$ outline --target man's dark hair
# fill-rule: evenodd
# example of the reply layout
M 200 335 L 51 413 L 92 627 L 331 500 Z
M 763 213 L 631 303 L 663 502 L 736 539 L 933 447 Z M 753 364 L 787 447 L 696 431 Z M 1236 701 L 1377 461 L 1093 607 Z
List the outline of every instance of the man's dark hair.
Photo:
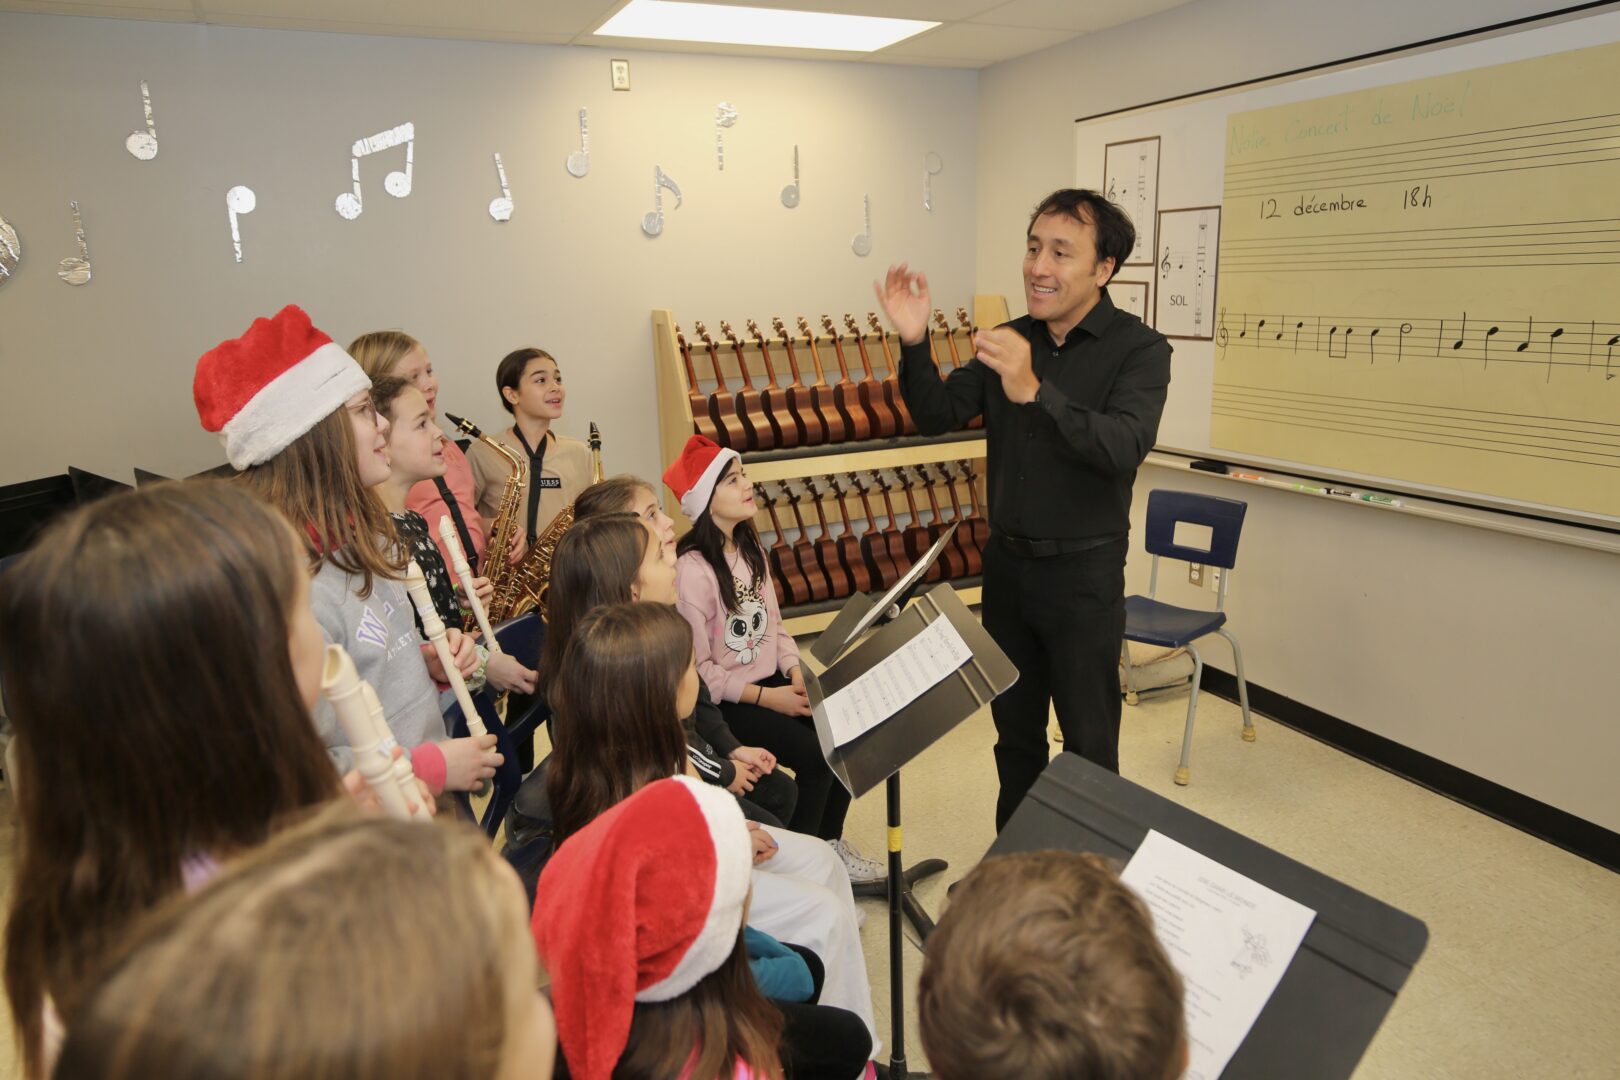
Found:
M 1089 189 L 1060 189 L 1044 198 L 1031 215 L 1026 235 L 1031 231 L 1036 220 L 1048 213 L 1063 215 L 1083 224 L 1090 222 L 1096 231 L 1096 261 L 1112 258 L 1115 266 L 1109 277 L 1111 281 L 1135 246 L 1136 234 L 1131 220 L 1122 209 L 1099 192 Z

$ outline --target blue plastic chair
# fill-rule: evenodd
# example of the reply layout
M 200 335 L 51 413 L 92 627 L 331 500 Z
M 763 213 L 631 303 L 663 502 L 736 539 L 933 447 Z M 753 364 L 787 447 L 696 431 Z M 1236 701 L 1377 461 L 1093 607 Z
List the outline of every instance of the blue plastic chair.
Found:
M 1150 491 L 1147 509 L 1146 549 L 1153 557 L 1148 596 L 1127 596 L 1125 640 L 1187 650 L 1194 662 L 1181 757 L 1173 780 L 1180 786 L 1189 783 L 1189 758 L 1204 659 L 1193 642 L 1214 632 L 1225 638 L 1232 648 L 1243 719 L 1242 739 L 1251 743 L 1255 739 L 1239 642 L 1226 627 L 1225 602 L 1229 575 L 1235 564 L 1239 539 L 1247 505 L 1241 501 L 1170 490 Z M 1159 561 L 1162 556 L 1222 568 L 1215 611 L 1183 608 L 1155 600 Z M 1211 534 L 1208 550 L 1175 543 L 1175 527 L 1182 522 L 1209 527 Z M 1126 698 L 1133 703 L 1137 700 L 1127 644 L 1123 658 L 1127 681 Z
M 473 703 L 488 731 L 497 737 L 497 749 L 504 757 L 504 763 L 497 768 L 491 783 L 489 798 L 482 815 L 474 813 L 469 794 L 462 792 L 455 793 L 456 800 L 465 817 L 479 825 L 493 841 L 522 782 L 522 772 L 514 753 L 514 747 L 506 729 L 499 719 L 491 702 L 481 693 L 473 695 Z M 470 732 L 459 704 L 453 703 L 444 715 L 447 730 L 453 738 L 467 737 Z

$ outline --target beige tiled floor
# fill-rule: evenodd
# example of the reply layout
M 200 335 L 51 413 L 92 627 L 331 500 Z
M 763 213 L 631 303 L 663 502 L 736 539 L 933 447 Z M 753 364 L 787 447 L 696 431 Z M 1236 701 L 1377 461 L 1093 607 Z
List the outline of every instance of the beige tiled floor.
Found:
M 1355 1074 L 1358 1080 L 1620 1077 L 1620 876 L 1258 716 L 1256 743 L 1239 740 L 1240 713 L 1233 703 L 1202 695 L 1188 788 L 1171 783 L 1185 715 L 1184 696 L 1126 708 L 1120 746 L 1124 776 L 1426 921 L 1430 943 Z M 946 857 L 951 869 L 918 887 L 918 895 L 936 915 L 944 908 L 946 886 L 969 870 L 993 840 L 993 729 L 986 709 L 905 769 L 903 795 L 907 858 Z M 883 903 L 872 899 L 863 933 L 881 1029 L 889 1024 L 887 923 Z M 860 800 L 852 810 L 848 833 L 868 855 L 883 850 L 885 806 L 881 788 Z M 913 994 L 922 954 L 907 945 L 907 1054 L 912 1069 L 923 1067 Z
M 1124 776 L 1427 921 L 1431 936 L 1427 950 L 1356 1073 L 1360 1080 L 1620 1078 L 1620 877 L 1258 716 L 1258 740 L 1241 743 L 1237 706 L 1205 694 L 1200 705 L 1191 787 L 1171 784 L 1185 709 L 1184 697 L 1126 708 L 1120 752 Z M 950 860 L 949 871 L 920 885 L 917 896 L 936 914 L 943 910 L 946 886 L 970 869 L 991 843 L 996 785 L 990 753 L 994 733 L 986 709 L 928 751 L 904 772 L 905 843 L 909 861 L 932 856 Z M 887 921 L 881 901 L 868 900 L 864 938 L 881 1031 L 889 1030 Z M 865 852 L 879 857 L 884 847 L 884 798 L 881 788 L 856 803 L 847 833 Z M 916 1070 L 925 1064 L 916 1030 L 914 990 L 922 953 L 909 942 L 905 951 L 909 1064 Z M 0 886 L 7 886 L 15 850 L 10 799 L 0 795 Z M 0 1077 L 13 1075 L 10 1030 L 0 1032 Z

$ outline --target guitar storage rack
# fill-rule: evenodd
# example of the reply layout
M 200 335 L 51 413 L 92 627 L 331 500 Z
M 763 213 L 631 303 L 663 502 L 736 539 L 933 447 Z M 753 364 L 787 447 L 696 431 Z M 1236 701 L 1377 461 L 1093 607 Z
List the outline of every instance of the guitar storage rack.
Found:
M 775 319 L 678 323 L 672 310 L 653 309 L 652 318 L 662 464 L 667 469 L 694 431 L 739 450 L 761 506 L 754 522 L 767 547 L 787 630 L 796 635 L 824 630 L 853 588 L 880 589 L 890 573 L 903 572 L 944 524 L 963 522 L 941 563 L 965 603 L 979 603 L 978 554 L 989 533 L 980 477 L 986 445 L 982 427 L 931 437 L 903 433 L 910 419 L 897 405 L 898 339 L 870 314 Z M 942 373 L 971 358 L 970 327 L 1005 322 L 1008 308 L 1000 296 L 977 296 L 971 322 L 961 307 L 955 319 L 936 311 L 929 338 Z M 678 531 L 688 525 L 676 514 Z

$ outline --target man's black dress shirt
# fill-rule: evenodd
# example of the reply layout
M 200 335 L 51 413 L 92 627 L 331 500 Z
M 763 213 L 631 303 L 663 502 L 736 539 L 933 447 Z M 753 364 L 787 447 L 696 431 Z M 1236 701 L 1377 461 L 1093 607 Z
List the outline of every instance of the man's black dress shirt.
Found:
M 1036 402 L 1016 406 L 1003 393 L 1000 376 L 976 358 L 941 380 L 926 341 L 902 347 L 899 377 L 905 399 L 919 432 L 928 436 L 958 429 L 982 413 L 988 436 L 988 502 L 992 529 L 1016 537 L 1039 540 L 1071 540 L 1123 536 L 1128 532 L 1130 499 L 1136 470 L 1154 445 L 1170 377 L 1171 347 L 1165 338 L 1133 315 L 1115 308 L 1105 289 L 1097 303 L 1060 345 L 1054 344 L 1045 324 L 1026 315 L 1007 324 L 1031 341 L 1033 371 L 1042 383 Z

